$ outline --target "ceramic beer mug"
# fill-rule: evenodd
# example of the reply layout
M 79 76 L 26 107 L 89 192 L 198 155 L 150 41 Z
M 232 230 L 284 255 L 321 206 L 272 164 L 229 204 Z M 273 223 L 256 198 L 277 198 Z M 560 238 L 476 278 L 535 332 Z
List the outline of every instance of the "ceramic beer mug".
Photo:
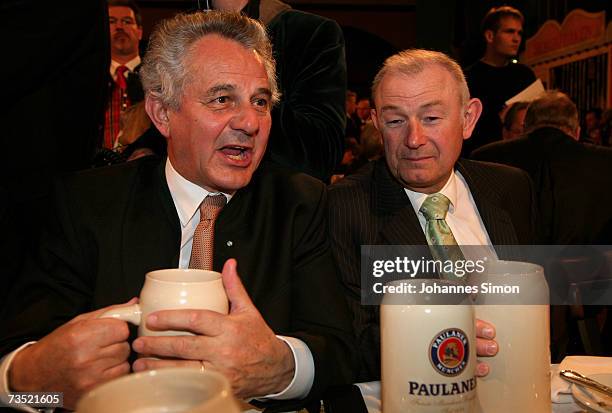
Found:
M 192 333 L 181 331 L 152 331 L 146 328 L 145 320 L 149 314 L 159 310 L 178 309 L 204 309 L 211 310 L 227 315 L 229 308 L 228 299 L 224 289 L 220 273 L 212 271 L 196 269 L 164 269 L 147 273 L 144 285 L 140 295 L 139 303 L 130 306 L 115 308 L 104 313 L 99 317 L 112 317 L 127 321 L 139 327 L 138 332 L 139 336 L 162 335 L 184 335 Z
M 229 383 L 223 375 L 217 372 L 188 368 L 168 368 L 131 374 L 113 380 L 96 387 L 83 396 L 77 404 L 76 413 L 106 413 L 110 412 L 133 413 L 240 413 L 239 405 L 232 395 Z
M 388 285 L 413 285 L 413 291 L 420 291 L 424 288 L 435 292 L 428 294 L 385 294 L 380 308 L 381 336 L 381 367 L 382 409 L 384 413 L 414 412 L 419 413 L 438 413 L 444 411 L 466 413 L 474 411 L 476 395 L 476 350 L 474 310 L 466 293 L 455 294 L 437 293 L 435 289 L 445 288 L 458 283 L 437 279 L 411 279 L 392 282 Z
M 468 283 L 479 286 L 480 291 L 475 297 L 475 312 L 477 318 L 488 321 L 496 326 L 496 340 L 500 347 L 497 355 L 486 360 L 490 367 L 490 373 L 485 377 L 478 379 L 478 411 L 485 413 L 525 412 L 536 413 L 551 412 L 550 366 L 549 299 L 548 288 L 542 267 L 531 263 L 508 261 L 495 261 L 487 263 L 484 274 L 474 274 Z M 498 288 L 507 293 L 491 293 L 493 286 Z M 511 289 L 519 286 L 518 292 Z

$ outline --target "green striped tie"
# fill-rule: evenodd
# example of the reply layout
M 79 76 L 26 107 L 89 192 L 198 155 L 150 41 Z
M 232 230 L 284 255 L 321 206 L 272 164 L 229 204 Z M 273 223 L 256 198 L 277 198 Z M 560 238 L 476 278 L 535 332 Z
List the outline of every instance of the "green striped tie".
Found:
M 443 262 L 448 260 L 453 261 L 464 260 L 464 257 L 450 228 L 445 220 L 446 215 L 448 211 L 450 200 L 444 195 L 440 193 L 436 193 L 428 196 L 421 206 L 420 211 L 426 218 L 426 222 L 425 233 L 433 258 Z M 446 279 L 458 279 L 453 272 L 441 271 L 440 277 Z

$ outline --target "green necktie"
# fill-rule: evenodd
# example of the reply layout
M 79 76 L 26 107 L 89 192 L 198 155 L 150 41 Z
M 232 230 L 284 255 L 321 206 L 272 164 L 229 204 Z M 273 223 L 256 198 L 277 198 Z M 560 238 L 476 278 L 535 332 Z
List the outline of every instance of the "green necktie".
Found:
M 436 193 L 428 196 L 421 206 L 420 211 L 426 218 L 425 234 L 430 247 L 430 250 L 434 259 L 442 261 L 442 267 L 445 267 L 444 262 L 449 260 L 454 262 L 465 259 L 450 228 L 445 220 L 446 215 L 448 211 L 450 200 L 444 195 L 440 193 Z M 458 279 L 453 272 L 448 272 L 444 270 L 440 272 L 440 278 L 451 279 Z

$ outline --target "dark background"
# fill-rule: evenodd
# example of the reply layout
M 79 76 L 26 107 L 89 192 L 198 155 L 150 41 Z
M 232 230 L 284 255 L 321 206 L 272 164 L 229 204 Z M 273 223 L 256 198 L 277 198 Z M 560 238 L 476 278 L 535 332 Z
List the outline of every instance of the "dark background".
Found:
M 400 50 L 415 47 L 439 50 L 448 53 L 465 66 L 477 60 L 485 49 L 480 33 L 480 22 L 485 13 L 493 6 L 510 5 L 522 11 L 526 18 L 524 39 L 530 38 L 547 19 L 555 19 L 561 23 L 566 14 L 577 7 L 592 12 L 605 10 L 608 23 L 612 15 L 612 0 L 528 0 L 505 1 L 481 0 L 283 0 L 294 8 L 332 18 L 340 24 L 345 34 L 349 87 L 361 96 L 369 94 L 369 86 L 374 75 L 386 57 Z M 159 19 L 173 15 L 177 11 L 197 8 L 197 1 L 170 0 L 139 0 L 138 4 L 142 7 L 145 40 Z

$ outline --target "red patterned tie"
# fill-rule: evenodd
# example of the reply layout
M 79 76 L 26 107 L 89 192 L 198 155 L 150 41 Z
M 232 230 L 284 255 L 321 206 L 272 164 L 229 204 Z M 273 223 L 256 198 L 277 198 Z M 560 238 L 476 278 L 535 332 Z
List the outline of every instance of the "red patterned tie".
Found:
M 104 147 L 110 149 L 114 149 L 116 138 L 120 131 L 120 114 L 128 107 L 129 103 L 127 95 L 127 82 L 125 74 L 129 69 L 123 65 L 117 68 L 116 72 L 115 84 L 113 85 L 111 97 L 107 109 L 105 122 Z
M 200 221 L 194 233 L 191 256 L 189 266 L 189 268 L 195 268 L 199 269 L 212 270 L 214 233 L 214 222 L 226 202 L 226 197 L 223 195 L 208 195 L 200 205 Z

